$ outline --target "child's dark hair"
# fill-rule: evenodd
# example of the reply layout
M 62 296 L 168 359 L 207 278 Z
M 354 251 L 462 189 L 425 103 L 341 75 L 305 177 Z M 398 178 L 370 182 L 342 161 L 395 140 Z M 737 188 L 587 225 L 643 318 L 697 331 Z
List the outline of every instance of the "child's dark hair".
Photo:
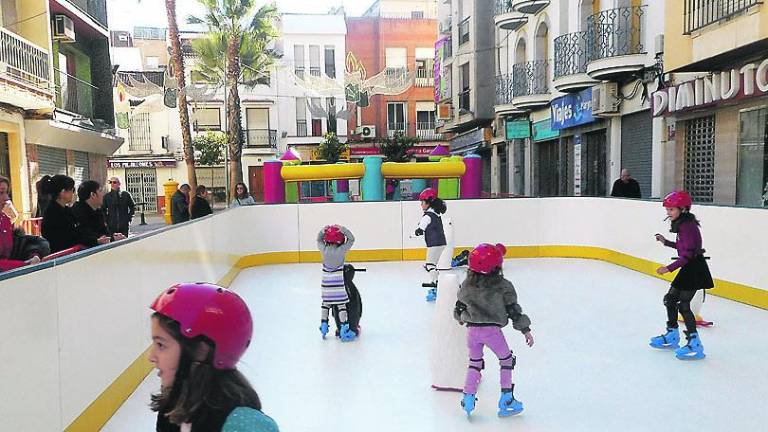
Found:
M 70 177 L 58 174 L 53 176 L 44 176 L 41 180 L 41 186 L 40 188 L 43 193 L 51 196 L 53 200 L 58 199 L 60 193 L 65 190 L 75 191 L 75 181 Z
M 92 180 L 87 180 L 82 182 L 78 188 L 77 191 L 79 201 L 84 202 L 90 198 L 92 194 L 97 192 L 101 189 L 101 185 L 97 182 Z
M 488 274 L 479 273 L 471 270 L 472 269 L 467 270 L 467 274 L 466 278 L 467 282 L 474 285 L 478 285 L 482 283 L 492 282 L 495 280 L 503 279 L 503 272 L 501 267 L 498 267 Z
M 213 368 L 213 358 L 216 344 L 204 335 L 189 339 L 181 334 L 180 323 L 156 312 L 152 317 L 158 320 L 160 326 L 172 336 L 181 346 L 181 353 L 178 367 L 172 388 L 162 388 L 161 393 L 151 396 L 151 409 L 166 416 L 169 421 L 178 425 L 185 423 L 204 423 L 212 412 L 227 412 L 238 407 L 248 407 L 261 410 L 261 403 L 258 395 L 246 378 L 237 369 L 221 370 Z M 196 356 L 201 343 L 207 344 L 211 348 L 205 360 L 197 360 Z
M 700 226 L 700 222 L 695 215 L 687 211 L 683 211 L 677 219 L 671 222 L 671 227 L 670 232 L 674 233 L 678 233 L 680 225 L 685 222 L 689 221 L 693 221 L 698 226 Z
M 447 205 L 444 200 L 436 197 L 431 199 L 427 202 L 432 209 L 438 214 L 444 214 L 447 210 Z

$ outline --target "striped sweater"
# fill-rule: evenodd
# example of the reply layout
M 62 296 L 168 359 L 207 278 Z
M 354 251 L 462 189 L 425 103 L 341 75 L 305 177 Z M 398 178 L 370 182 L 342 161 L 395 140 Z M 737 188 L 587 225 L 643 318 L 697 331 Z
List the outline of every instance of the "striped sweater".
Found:
M 323 240 L 323 229 L 318 233 L 317 240 L 317 244 L 322 256 L 323 264 L 323 269 L 321 286 L 322 290 L 322 299 L 324 304 L 330 305 L 347 303 L 349 300 L 345 287 L 343 273 L 343 267 L 345 262 L 346 254 L 354 244 L 355 239 L 353 235 L 346 227 L 340 226 L 339 229 L 346 238 L 345 244 L 337 245 L 328 245 Z

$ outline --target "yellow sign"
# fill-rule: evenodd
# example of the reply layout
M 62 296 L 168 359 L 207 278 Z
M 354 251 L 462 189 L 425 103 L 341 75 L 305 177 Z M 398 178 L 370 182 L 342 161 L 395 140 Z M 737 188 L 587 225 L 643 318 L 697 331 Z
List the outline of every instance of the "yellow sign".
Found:
M 310 160 L 315 161 L 325 160 L 320 157 L 320 153 L 319 148 L 315 148 L 311 150 L 311 156 Z M 340 154 L 339 159 L 342 160 L 349 160 L 350 156 L 350 150 L 348 146 L 345 151 Z

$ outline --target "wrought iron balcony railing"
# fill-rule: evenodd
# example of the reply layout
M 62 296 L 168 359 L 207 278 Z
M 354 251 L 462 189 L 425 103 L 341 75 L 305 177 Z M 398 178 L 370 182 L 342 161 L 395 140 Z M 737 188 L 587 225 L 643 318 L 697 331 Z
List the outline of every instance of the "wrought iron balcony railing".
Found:
M 645 13 L 643 5 L 638 7 L 631 7 L 617 8 L 605 10 L 593 15 L 588 18 L 587 53 L 589 62 L 591 61 L 627 55 L 644 54 L 646 48 L 644 44 L 645 36 Z
M 763 3 L 763 0 L 684 0 L 684 22 L 685 24 L 684 33 L 689 34 L 694 31 L 701 29 L 711 24 L 726 20 L 747 10 L 752 7 Z
M 513 89 L 512 93 L 514 98 L 525 96 L 540 95 L 549 93 L 548 78 L 548 69 L 549 65 L 547 60 L 538 60 L 529 62 L 520 63 L 513 65 L 513 72 L 512 83 Z
M 23 38 L 9 31 L 4 28 L 0 28 L 0 75 L 4 75 L 42 89 L 49 89 L 50 85 L 49 56 L 48 52 L 41 48 L 27 41 Z
M 586 73 L 588 60 L 587 53 L 587 31 L 582 31 L 563 35 L 558 37 L 554 41 L 554 78 L 556 79 L 567 76 Z
M 504 74 L 496 77 L 496 105 L 507 105 L 512 103 L 513 93 L 513 74 Z
M 416 122 L 416 137 L 422 140 L 428 141 L 443 140 L 443 134 L 437 133 L 436 130 L 436 124 L 433 122 Z

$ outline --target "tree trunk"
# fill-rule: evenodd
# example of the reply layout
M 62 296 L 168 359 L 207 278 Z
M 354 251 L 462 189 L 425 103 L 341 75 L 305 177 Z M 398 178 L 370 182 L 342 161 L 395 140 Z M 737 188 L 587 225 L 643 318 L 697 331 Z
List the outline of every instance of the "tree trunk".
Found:
M 229 154 L 229 200 L 233 199 L 235 194 L 236 184 L 243 181 L 242 166 L 242 152 L 243 142 L 242 138 L 241 103 L 238 88 L 241 70 L 239 62 L 240 40 L 238 36 L 229 38 L 227 50 L 227 90 L 228 93 L 226 110 L 227 114 L 227 139 Z
M 173 66 L 174 75 L 177 80 L 180 91 L 178 95 L 178 107 L 182 134 L 184 157 L 187 168 L 188 182 L 191 188 L 190 199 L 190 208 L 194 197 L 197 185 L 194 150 L 191 136 L 189 114 L 186 94 L 184 90 L 186 86 L 184 62 L 176 17 L 176 0 L 165 0 L 168 23 L 169 36 L 171 44 L 171 62 Z

